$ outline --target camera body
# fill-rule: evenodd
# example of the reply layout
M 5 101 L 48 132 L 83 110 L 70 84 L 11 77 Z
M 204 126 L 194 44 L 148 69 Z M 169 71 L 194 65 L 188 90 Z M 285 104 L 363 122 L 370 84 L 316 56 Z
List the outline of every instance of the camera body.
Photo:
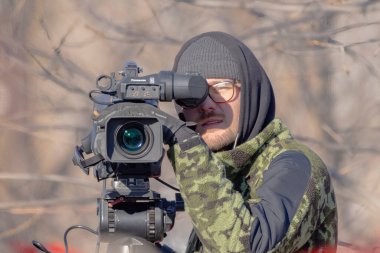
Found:
M 163 135 L 162 126 L 150 109 L 158 105 L 158 101 L 171 101 L 175 99 L 178 104 L 189 108 L 198 106 L 208 96 L 208 86 L 206 80 L 197 74 L 178 74 L 171 71 L 162 71 L 156 74 L 141 77 L 137 76 L 142 70 L 133 62 L 128 62 L 123 71 L 118 72 L 122 78 L 118 80 L 114 73 L 99 76 L 96 82 L 98 90 L 91 91 L 89 95 L 94 104 L 93 127 L 89 135 L 82 140 L 82 146 L 76 148 L 73 159 L 74 164 L 80 166 L 88 175 L 89 167 L 95 165 L 94 170 L 95 175 L 99 180 L 113 176 L 117 173 L 131 176 L 142 175 L 149 177 L 155 177 L 160 175 L 160 165 L 163 155 Z M 91 160 L 85 159 L 83 153 L 96 155 Z

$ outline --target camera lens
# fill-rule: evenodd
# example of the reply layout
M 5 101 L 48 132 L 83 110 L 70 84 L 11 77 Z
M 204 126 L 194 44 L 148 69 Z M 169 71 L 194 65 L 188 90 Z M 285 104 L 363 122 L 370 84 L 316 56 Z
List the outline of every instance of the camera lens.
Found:
M 117 132 L 116 136 L 116 140 L 117 144 L 125 154 L 124 155 L 135 158 L 144 153 L 147 149 L 151 140 L 150 134 L 147 128 L 142 124 L 138 122 L 128 122 L 120 127 Z
M 140 149 L 143 145 L 145 141 L 144 135 L 139 129 L 135 128 L 124 129 L 123 132 L 122 145 L 125 146 L 123 147 L 129 151 L 130 151 L 134 152 Z

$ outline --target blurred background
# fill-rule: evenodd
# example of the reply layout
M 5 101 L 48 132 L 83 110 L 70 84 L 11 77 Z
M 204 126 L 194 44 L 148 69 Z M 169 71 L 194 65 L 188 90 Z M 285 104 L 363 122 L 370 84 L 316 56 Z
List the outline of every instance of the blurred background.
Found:
M 30 240 L 37 239 L 60 252 L 64 230 L 73 224 L 81 224 L 96 228 L 98 221 L 96 214 L 96 198 L 100 193 L 101 186 L 92 175 L 87 176 L 71 162 L 74 147 L 90 131 L 92 106 L 87 93 L 95 87 L 95 80 L 99 75 L 120 71 L 127 60 L 135 60 L 144 70 L 144 75 L 171 69 L 175 55 L 185 40 L 203 32 L 216 30 L 231 33 L 250 47 L 266 70 L 273 84 L 277 101 L 277 114 L 290 128 L 298 139 L 310 146 L 324 159 L 332 175 L 339 208 L 339 239 L 362 248 L 371 249 L 379 245 L 380 233 L 380 52 L 380 0 L 237 0 L 233 1 L 211 0 L 112 0 L 61 0 L 57 1 L 39 0 L 0 0 L 0 252 L 34 253 Z M 164 242 L 179 252 L 183 252 L 191 227 L 186 213 L 178 213 L 175 226 Z M 96 237 L 84 231 L 72 231 L 69 236 L 69 244 L 78 253 L 95 252 Z M 172 184 L 176 184 L 170 164 L 165 158 L 162 167 L 162 178 Z M 170 200 L 174 198 L 174 191 L 152 181 L 152 187 Z M 171 103 L 160 105 L 167 112 L 175 114 Z

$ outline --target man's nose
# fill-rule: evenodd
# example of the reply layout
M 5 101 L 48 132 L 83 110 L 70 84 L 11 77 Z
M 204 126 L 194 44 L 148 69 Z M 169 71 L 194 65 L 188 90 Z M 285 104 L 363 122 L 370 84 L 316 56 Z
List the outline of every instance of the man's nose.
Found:
M 212 100 L 210 96 L 208 95 L 204 101 L 200 104 L 199 109 L 199 110 L 203 112 L 207 112 L 214 111 L 215 109 L 216 103 Z

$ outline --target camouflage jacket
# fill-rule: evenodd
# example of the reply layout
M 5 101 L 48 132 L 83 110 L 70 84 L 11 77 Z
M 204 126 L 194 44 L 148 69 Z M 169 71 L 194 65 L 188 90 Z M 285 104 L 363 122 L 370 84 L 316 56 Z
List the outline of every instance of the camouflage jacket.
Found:
M 276 119 L 254 138 L 232 150 L 215 153 L 210 151 L 199 136 L 195 136 L 173 146 L 169 149 L 168 154 L 176 173 L 176 177 L 185 203 L 185 207 L 192 220 L 196 235 L 190 240 L 187 252 L 335 252 L 337 240 L 337 214 L 334 193 L 326 167 L 319 157 L 308 148 L 294 140 L 286 126 Z M 293 162 L 298 160 L 302 162 Z

